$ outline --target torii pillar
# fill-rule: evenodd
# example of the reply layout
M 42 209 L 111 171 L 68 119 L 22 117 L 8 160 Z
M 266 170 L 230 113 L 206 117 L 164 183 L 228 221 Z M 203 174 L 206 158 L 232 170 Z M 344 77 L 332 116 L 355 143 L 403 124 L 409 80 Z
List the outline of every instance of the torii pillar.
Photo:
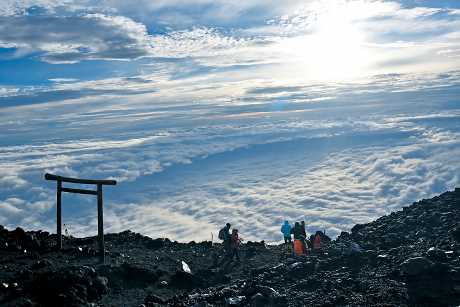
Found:
M 57 181 L 56 207 L 57 229 L 57 248 L 62 250 L 62 220 L 61 197 L 62 192 L 82 194 L 97 195 L 98 217 L 98 236 L 99 250 L 101 262 L 105 263 L 105 246 L 104 241 L 103 218 L 103 200 L 102 185 L 115 185 L 118 183 L 114 180 L 101 180 L 83 179 L 64 177 L 47 173 L 46 172 L 45 179 L 48 180 Z M 92 190 L 68 188 L 62 187 L 63 182 L 83 184 L 93 184 L 97 185 L 97 191 Z

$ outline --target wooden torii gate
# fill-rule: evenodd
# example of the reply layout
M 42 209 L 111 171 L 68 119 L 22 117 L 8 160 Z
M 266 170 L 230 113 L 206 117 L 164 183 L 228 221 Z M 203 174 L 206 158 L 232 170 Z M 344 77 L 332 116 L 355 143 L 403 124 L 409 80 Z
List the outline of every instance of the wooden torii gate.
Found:
M 57 181 L 56 207 L 57 219 L 57 248 L 62 250 L 62 221 L 61 198 L 62 191 L 63 192 L 93 195 L 97 195 L 98 217 L 98 233 L 99 251 L 102 262 L 105 262 L 104 236 L 103 225 L 103 202 L 102 185 L 115 185 L 118 183 L 114 180 L 103 180 L 81 179 L 64 177 L 47 173 L 46 172 L 45 177 L 46 180 Z M 62 186 L 63 182 L 82 184 L 93 184 L 97 185 L 97 191 L 82 189 L 66 188 Z

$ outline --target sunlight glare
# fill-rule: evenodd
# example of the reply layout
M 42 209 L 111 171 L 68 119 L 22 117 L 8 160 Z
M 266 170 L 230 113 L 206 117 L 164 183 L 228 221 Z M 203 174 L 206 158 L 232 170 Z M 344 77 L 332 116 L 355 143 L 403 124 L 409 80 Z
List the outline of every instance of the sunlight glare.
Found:
M 363 75 L 370 61 L 371 55 L 365 46 L 365 35 L 357 26 L 353 24 L 353 19 L 349 12 L 343 10 L 344 6 L 332 6 L 317 15 L 317 19 L 307 34 L 300 36 L 286 39 L 283 43 L 289 62 L 294 62 L 299 72 L 309 79 L 326 80 L 331 81 L 347 79 L 353 79 Z

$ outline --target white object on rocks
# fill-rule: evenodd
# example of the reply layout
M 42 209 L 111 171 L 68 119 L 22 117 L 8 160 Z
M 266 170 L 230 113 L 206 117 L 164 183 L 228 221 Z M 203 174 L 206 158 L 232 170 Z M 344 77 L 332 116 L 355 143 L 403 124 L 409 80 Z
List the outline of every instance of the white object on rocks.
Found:
M 235 297 L 231 297 L 226 299 L 227 304 L 231 306 L 235 305 L 239 305 L 245 298 L 245 296 L 237 296 Z
M 289 266 L 290 269 L 294 269 L 300 265 L 301 265 L 301 262 L 296 262 L 294 263 L 293 263 L 290 265 Z
M 187 263 L 183 261 L 181 261 L 182 265 L 182 268 L 184 272 L 191 274 L 191 270 Z

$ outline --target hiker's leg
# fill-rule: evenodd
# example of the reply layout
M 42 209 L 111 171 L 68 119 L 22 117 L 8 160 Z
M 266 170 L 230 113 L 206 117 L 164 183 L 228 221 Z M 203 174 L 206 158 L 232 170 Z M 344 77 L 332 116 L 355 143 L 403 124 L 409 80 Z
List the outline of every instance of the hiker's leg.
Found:
M 303 253 L 306 254 L 307 254 L 307 249 L 306 242 L 304 239 L 302 242 Z
M 230 258 L 232 261 L 236 253 L 236 248 L 233 248 L 232 246 L 231 251 Z
M 227 240 L 224 245 L 225 247 L 225 253 L 226 257 L 229 257 L 231 253 L 231 249 L 230 242 L 231 241 Z

